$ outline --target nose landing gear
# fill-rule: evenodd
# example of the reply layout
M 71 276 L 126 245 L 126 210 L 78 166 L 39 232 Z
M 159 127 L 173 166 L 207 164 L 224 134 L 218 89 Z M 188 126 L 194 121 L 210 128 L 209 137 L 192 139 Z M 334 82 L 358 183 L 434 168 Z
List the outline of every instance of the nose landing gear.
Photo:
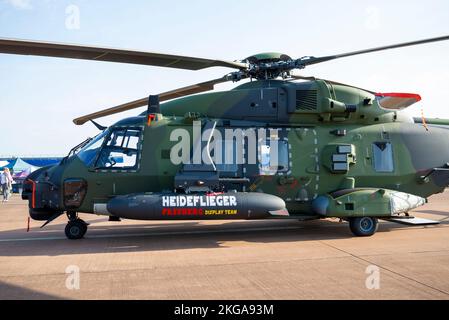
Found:
M 76 212 L 68 212 L 67 215 L 69 219 L 69 221 L 66 226 L 65 229 L 65 233 L 67 238 L 73 240 L 79 239 L 83 238 L 87 231 L 88 225 L 88 224 L 77 216 Z

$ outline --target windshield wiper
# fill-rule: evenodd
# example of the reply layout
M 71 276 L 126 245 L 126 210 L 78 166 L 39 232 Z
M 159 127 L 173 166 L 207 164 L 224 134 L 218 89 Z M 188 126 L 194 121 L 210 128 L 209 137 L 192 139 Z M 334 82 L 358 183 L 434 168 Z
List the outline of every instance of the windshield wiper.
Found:
M 93 138 L 90 138 L 90 137 L 85 140 L 71 149 L 67 155 L 67 156 L 62 159 L 61 164 L 65 163 L 70 157 L 70 156 L 75 155 L 77 151 L 85 146 L 93 140 Z

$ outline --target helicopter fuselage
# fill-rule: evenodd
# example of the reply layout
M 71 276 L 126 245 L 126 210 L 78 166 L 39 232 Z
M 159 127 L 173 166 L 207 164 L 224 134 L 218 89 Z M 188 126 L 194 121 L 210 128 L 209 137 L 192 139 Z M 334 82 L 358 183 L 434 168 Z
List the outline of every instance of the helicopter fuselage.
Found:
M 434 119 L 427 125 L 425 119 L 412 119 L 399 112 L 422 98 L 418 94 L 378 93 L 333 81 L 295 75 L 292 71 L 342 58 L 449 40 L 449 35 L 436 37 L 323 56 L 305 56 L 294 58 L 282 53 L 270 52 L 255 54 L 245 59 L 232 61 L 152 52 L 59 43 L 0 38 L 0 53 L 54 57 L 155 66 L 188 70 L 200 70 L 213 67 L 226 67 L 234 70 L 224 76 L 160 93 L 81 116 L 72 121 L 79 126 L 90 120 L 102 133 L 75 146 L 59 165 L 36 170 L 25 180 L 22 198 L 28 199 L 31 218 L 49 223 L 66 211 L 69 221 L 64 231 L 69 239 L 81 239 L 87 231 L 87 224 L 76 215 L 80 212 L 108 215 L 112 221 L 122 218 L 149 220 L 154 219 L 237 219 L 286 218 L 304 219 L 338 217 L 349 221 L 351 231 L 358 236 L 371 236 L 377 231 L 378 218 L 407 217 L 409 211 L 425 203 L 430 195 L 442 191 L 449 183 L 448 120 Z M 107 129 L 95 122 L 99 118 L 145 106 L 149 109 L 139 116 L 121 120 Z M 251 81 L 229 91 L 211 92 L 217 84 L 247 80 Z
M 228 92 L 197 95 L 168 102 L 161 106 L 162 114 L 139 116 L 122 120 L 107 129 L 76 154 L 63 160 L 59 165 L 42 169 L 29 176 L 23 196 L 29 200 L 32 219 L 46 220 L 65 211 L 89 213 L 147 220 L 158 219 L 311 218 L 338 217 L 390 217 L 405 213 L 422 204 L 429 195 L 442 192 L 449 182 L 449 171 L 446 164 L 449 160 L 449 130 L 440 126 L 425 127 L 402 116 L 398 110 L 381 108 L 375 95 L 357 88 L 318 81 L 295 83 L 283 81 L 258 82 L 246 84 Z M 200 197 L 222 195 L 219 201 L 223 204 L 211 203 Z M 260 214 L 255 214 L 253 209 L 241 203 L 260 203 Z M 213 132 L 219 133 L 222 143 L 211 148 L 211 142 L 220 140 L 212 137 Z M 236 141 L 242 142 L 242 150 L 238 150 Z M 246 196 L 250 193 L 258 193 L 262 197 Z M 229 152 L 231 161 L 222 161 Z M 272 157 L 277 158 L 274 166 L 269 162 Z M 231 204 L 235 199 L 239 204 L 233 208 Z M 187 148 L 180 147 L 181 142 L 187 143 Z M 270 146 L 275 140 L 276 148 Z M 207 204 L 203 211 L 202 204 Z

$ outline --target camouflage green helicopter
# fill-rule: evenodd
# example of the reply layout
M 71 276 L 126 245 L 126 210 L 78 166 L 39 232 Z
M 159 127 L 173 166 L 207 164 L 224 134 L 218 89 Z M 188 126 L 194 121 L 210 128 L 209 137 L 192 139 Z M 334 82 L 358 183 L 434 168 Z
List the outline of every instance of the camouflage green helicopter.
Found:
M 111 221 L 125 219 L 152 220 L 201 219 L 295 219 L 304 220 L 334 217 L 348 221 L 352 233 L 357 236 L 371 236 L 377 231 L 378 219 L 410 219 L 408 212 L 426 202 L 427 197 L 442 192 L 449 183 L 449 126 L 449 120 L 412 119 L 400 111 L 420 100 L 420 95 L 399 93 L 378 93 L 329 80 L 296 76 L 291 71 L 315 64 L 350 56 L 439 41 L 449 40 L 449 36 L 435 38 L 322 57 L 307 56 L 297 59 L 278 53 L 257 54 L 240 61 L 227 61 L 144 52 L 0 38 L 0 53 L 57 57 L 127 63 L 193 70 L 198 70 L 217 66 L 237 69 L 223 77 L 144 98 L 74 119 L 74 124 L 81 125 L 91 120 L 102 132 L 74 147 L 58 165 L 42 168 L 32 173 L 25 181 L 22 198 L 29 201 L 29 214 L 34 220 L 46 221 L 44 226 L 66 212 L 69 221 L 64 231 L 69 239 L 81 239 L 87 231 L 87 223 L 78 217 L 78 212 L 109 216 Z M 139 115 L 121 120 L 107 128 L 96 123 L 93 119 L 148 105 L 147 110 Z M 216 84 L 243 79 L 252 80 L 229 91 L 200 93 L 213 90 Z

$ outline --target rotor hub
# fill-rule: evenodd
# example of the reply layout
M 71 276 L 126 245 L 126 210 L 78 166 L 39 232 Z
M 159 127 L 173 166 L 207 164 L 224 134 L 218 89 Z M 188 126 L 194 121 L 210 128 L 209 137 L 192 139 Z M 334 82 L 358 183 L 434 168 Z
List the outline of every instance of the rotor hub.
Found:
M 274 79 L 278 77 L 282 77 L 285 78 L 289 76 L 292 69 L 297 68 L 296 61 L 286 54 L 274 52 L 268 52 L 253 55 L 243 60 L 243 62 L 247 63 L 248 67 L 247 69 L 242 71 L 247 77 L 254 78 L 258 80 L 267 80 Z
M 274 52 L 268 52 L 264 53 L 261 53 L 253 55 L 243 60 L 251 64 L 267 63 L 270 62 L 289 61 L 293 59 L 289 56 L 285 54 Z

